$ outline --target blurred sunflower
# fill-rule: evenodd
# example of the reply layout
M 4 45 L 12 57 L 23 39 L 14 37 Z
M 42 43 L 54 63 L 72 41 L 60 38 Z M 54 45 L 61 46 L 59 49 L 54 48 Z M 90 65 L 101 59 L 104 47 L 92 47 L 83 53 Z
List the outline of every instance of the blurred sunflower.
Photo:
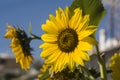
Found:
M 74 71 L 75 66 L 79 64 L 79 65 L 84 66 L 84 61 L 88 61 L 89 59 L 89 55 L 87 54 L 87 50 L 91 50 L 92 48 L 92 44 L 96 44 L 98 42 L 95 39 L 90 36 L 91 35 L 96 31 L 97 27 L 93 25 L 89 26 L 89 20 L 90 22 L 89 15 L 82 16 L 82 10 L 79 8 L 75 9 L 73 14 L 71 17 L 72 12 L 70 12 L 68 7 L 66 7 L 65 10 L 63 10 L 60 8 L 59 7 L 57 11 L 56 9 L 56 16 L 55 16 L 51 14 L 49 16 L 50 19 L 45 22 L 47 23 L 42 25 L 42 30 L 45 31 L 45 35 L 44 33 L 41 38 L 45 43 L 44 42 L 41 46 L 40 44 L 40 48 L 43 48 L 43 51 L 42 51 L 40 56 L 44 59 L 46 63 L 51 65 L 52 72 L 58 73 L 56 72 L 61 71 L 66 67 L 70 67 L 68 68 L 72 71 Z
M 112 79 L 115 80 L 119 80 L 120 78 L 120 74 L 119 76 L 120 72 L 120 53 L 115 53 L 110 59 L 110 68 L 113 72 L 112 73 Z
M 30 42 L 25 32 L 22 30 L 18 28 L 14 28 L 14 27 L 8 24 L 7 25 L 8 29 L 5 35 L 5 38 L 10 39 L 11 39 L 11 45 L 9 46 L 12 50 L 14 53 L 16 58 L 16 62 L 19 63 L 20 63 L 21 68 L 25 70 L 29 69 L 30 68 L 30 64 L 32 63 L 33 58 L 30 52 L 31 49 L 29 43 Z

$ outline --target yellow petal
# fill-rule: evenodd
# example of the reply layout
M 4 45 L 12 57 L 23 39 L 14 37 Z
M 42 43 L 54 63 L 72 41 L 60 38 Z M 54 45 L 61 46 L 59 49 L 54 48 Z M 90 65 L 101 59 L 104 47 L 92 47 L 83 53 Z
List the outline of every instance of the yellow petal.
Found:
M 17 33 L 16 35 L 16 30 L 14 29 L 11 29 L 7 30 L 7 31 L 5 35 L 5 38 L 11 38 L 16 37 Z
M 20 55 L 24 55 L 23 51 L 21 50 L 17 51 L 19 52 L 14 52 L 14 53 L 16 57 L 16 58 L 22 56 Z
M 54 47 L 51 47 L 42 51 L 40 55 L 42 58 L 46 58 L 57 50 L 59 48 L 56 46 L 52 46 Z
M 28 61 L 31 63 L 33 59 L 33 57 L 32 56 L 28 56 Z
M 95 32 L 97 28 L 96 26 L 87 26 L 89 27 L 85 29 L 87 30 L 81 31 L 78 33 L 79 37 L 78 35 L 79 40 L 83 40 L 82 39 L 89 36 Z
M 66 7 L 64 11 L 65 11 L 66 18 L 67 22 L 69 21 L 70 11 L 69 12 L 69 7 Z
M 61 16 L 62 23 L 64 26 L 62 27 L 68 28 L 68 19 L 65 14 L 63 10 L 61 14 L 62 18 Z M 62 10 L 62 9 L 61 8 L 61 10 Z
M 40 45 L 39 48 L 41 48 L 45 49 L 50 48 L 56 46 L 54 47 L 59 46 L 57 44 L 49 43 L 44 43 Z
M 68 60 L 68 53 L 62 53 L 65 55 L 61 58 L 64 58 L 60 60 L 63 60 L 61 61 L 61 65 L 59 66 L 61 66 L 60 71 L 61 71 L 67 66 L 65 66 L 68 62 L 69 58 Z
M 74 10 L 74 14 L 75 13 L 72 17 L 69 22 L 69 26 L 73 29 L 77 29 L 79 25 L 82 18 L 82 10 L 81 10 L 78 8 Z
M 78 52 L 78 56 L 82 58 L 82 59 L 87 61 L 91 59 L 90 58 L 88 54 L 86 53 L 88 52 L 81 51 L 77 46 L 76 50 L 77 49 L 79 53 Z
M 15 47 L 16 46 L 20 45 L 20 40 L 19 42 L 18 38 L 12 38 L 12 43 Z
M 85 37 L 85 38 L 80 41 L 82 41 L 87 42 L 94 45 L 98 44 L 98 43 L 94 38 L 90 37 Z
M 46 20 L 46 24 L 42 24 L 42 30 L 46 32 L 47 33 L 53 34 L 57 34 L 59 30 L 57 27 L 57 25 L 56 27 L 54 23 L 53 25 L 53 22 L 49 20 Z
M 21 51 L 21 47 L 19 46 L 12 49 L 12 50 L 16 55 L 18 51 Z
M 21 55 L 16 55 L 16 60 L 17 64 L 23 57 L 23 54 L 19 54 Z
M 85 15 L 83 19 L 81 21 L 76 31 L 78 32 L 86 30 L 87 26 L 88 28 L 89 23 L 89 19 L 90 21 L 89 16 L 90 15 Z
M 21 59 L 20 61 L 20 65 L 23 70 L 24 68 L 23 61 Z
M 79 41 L 79 43 L 78 48 L 83 51 L 90 50 L 92 50 L 92 45 L 87 42 Z
M 69 53 L 69 60 L 68 65 L 69 69 L 73 72 L 75 67 L 75 64 L 72 57 L 72 53 Z
M 56 17 L 54 15 L 50 14 L 49 17 L 51 21 L 54 25 L 55 27 L 56 25 L 56 28 L 59 28 L 57 29 L 61 28 L 61 27 L 57 20 L 56 21 Z
M 57 23 L 56 24 L 60 26 L 58 26 L 59 30 L 62 30 L 66 28 L 65 24 L 63 23 L 64 21 L 62 19 L 62 14 L 64 14 L 63 10 L 60 8 L 59 7 L 57 11 L 56 9 L 56 19 Z
M 56 43 L 57 41 L 57 35 L 49 34 L 43 34 L 41 37 L 43 41 L 48 42 Z
M 55 70 L 56 73 L 61 70 L 64 65 L 61 66 L 61 64 L 64 64 L 62 63 L 64 56 L 65 58 L 65 54 L 63 53 L 62 52 L 55 63 L 55 68 L 54 66 Z
M 68 27 L 68 19 L 64 12 L 61 8 L 58 8 L 58 10 L 56 10 L 56 25 L 60 25 L 58 26 L 59 30 L 62 30 Z M 52 21 L 53 21 L 53 20 L 52 19 Z M 54 21 L 54 23 L 55 23 L 55 22 Z
M 79 52 L 75 49 L 74 53 L 73 51 L 72 53 L 73 54 L 71 54 L 74 61 L 82 66 L 84 66 L 83 60 L 82 60 L 80 56 L 78 56 Z
M 49 56 L 46 61 L 47 64 L 48 62 L 48 64 L 56 61 L 60 55 L 61 53 L 61 51 L 59 50 L 57 50 Z

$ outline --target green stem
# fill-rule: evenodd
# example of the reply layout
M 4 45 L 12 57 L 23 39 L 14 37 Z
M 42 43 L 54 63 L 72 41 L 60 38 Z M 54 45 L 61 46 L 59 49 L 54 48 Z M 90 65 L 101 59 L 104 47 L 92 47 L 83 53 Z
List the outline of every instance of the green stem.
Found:
M 37 39 L 41 40 L 41 37 L 39 37 L 31 33 L 32 37 L 31 35 L 30 39 Z
M 34 39 L 35 39 L 41 40 L 41 37 L 39 37 L 33 34 L 30 34 L 33 36 L 29 37 L 29 39 L 30 41 Z
M 101 55 L 100 57 L 100 53 L 97 45 L 96 46 L 97 53 L 98 61 L 98 62 L 100 70 L 101 79 L 103 80 L 107 80 L 106 68 L 105 63 L 102 57 Z

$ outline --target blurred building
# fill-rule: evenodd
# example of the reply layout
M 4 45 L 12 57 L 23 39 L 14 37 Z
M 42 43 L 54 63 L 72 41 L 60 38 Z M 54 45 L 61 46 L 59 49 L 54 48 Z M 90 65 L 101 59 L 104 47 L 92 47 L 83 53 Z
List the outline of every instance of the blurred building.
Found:
M 99 32 L 99 48 L 101 52 L 107 51 L 115 48 L 120 46 L 120 39 L 119 38 L 111 37 L 113 38 L 108 38 L 107 39 L 106 34 L 104 29 L 101 29 Z
M 37 76 L 39 72 L 39 71 L 38 67 L 40 67 L 40 63 L 37 59 L 34 63 L 34 65 L 32 65 L 30 70 L 26 71 L 21 70 L 20 66 L 18 66 L 20 65 L 16 63 L 15 58 L 8 56 L 10 55 L 4 54 L 0 54 L 0 80 L 37 80 Z
M 105 60 L 107 63 L 108 66 L 109 62 L 109 58 L 115 53 L 119 53 L 120 51 L 120 38 L 110 37 L 112 38 L 108 38 L 107 39 L 106 34 L 104 29 L 101 29 L 99 32 L 99 49 L 101 53 L 104 53 L 104 56 L 103 56 Z

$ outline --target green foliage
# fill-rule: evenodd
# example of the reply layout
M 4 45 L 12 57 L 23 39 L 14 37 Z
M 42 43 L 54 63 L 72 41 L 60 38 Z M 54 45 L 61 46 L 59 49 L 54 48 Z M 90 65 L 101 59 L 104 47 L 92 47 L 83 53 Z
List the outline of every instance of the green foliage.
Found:
M 101 0 L 74 0 L 70 7 L 69 8 L 72 13 L 74 9 L 80 7 L 81 10 L 82 8 L 83 14 L 83 15 L 88 14 L 90 14 L 90 25 L 94 25 L 98 26 L 100 21 L 101 21 L 101 19 L 105 16 L 106 12 L 106 10 L 104 8 L 102 2 L 101 4 Z
M 47 68 L 46 72 L 45 72 L 41 74 L 42 76 L 38 79 L 41 80 L 47 80 L 45 79 L 50 78 L 49 71 Z

